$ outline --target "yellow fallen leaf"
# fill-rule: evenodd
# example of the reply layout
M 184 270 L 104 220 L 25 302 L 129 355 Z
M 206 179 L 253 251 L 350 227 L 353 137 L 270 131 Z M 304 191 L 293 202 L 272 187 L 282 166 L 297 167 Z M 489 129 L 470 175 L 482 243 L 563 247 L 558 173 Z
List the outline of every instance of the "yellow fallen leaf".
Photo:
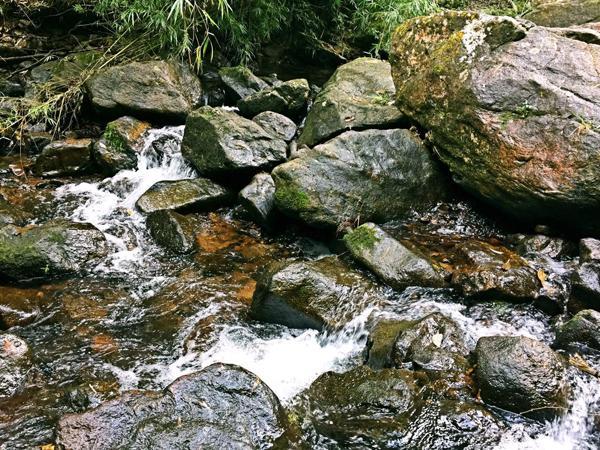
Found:
M 537 272 L 537 276 L 543 286 L 545 285 L 547 279 L 547 275 L 545 273 L 542 269 L 539 269 Z

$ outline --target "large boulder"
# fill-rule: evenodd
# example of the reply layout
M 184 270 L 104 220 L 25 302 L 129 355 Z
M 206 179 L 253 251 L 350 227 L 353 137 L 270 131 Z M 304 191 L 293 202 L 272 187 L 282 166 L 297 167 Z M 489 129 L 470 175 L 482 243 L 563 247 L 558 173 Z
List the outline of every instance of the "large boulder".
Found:
M 538 25 L 550 27 L 567 27 L 573 25 L 579 25 L 591 22 L 596 22 L 600 21 L 600 1 L 596 0 L 533 0 L 531 3 L 531 12 L 525 15 L 526 19 L 530 20 Z
M 308 115 L 302 132 L 299 138 L 299 143 L 311 146 L 325 141 L 344 131 L 375 128 L 396 127 L 404 115 L 394 106 L 395 90 L 391 74 L 391 68 L 389 62 L 371 58 L 359 58 L 339 67 L 317 96 Z
M 95 162 L 104 173 L 108 175 L 113 175 L 122 170 L 131 170 L 136 168 L 137 164 L 137 150 L 142 141 L 143 133 L 148 130 L 150 126 L 147 122 L 143 122 L 129 116 L 125 116 L 107 124 L 106 128 L 102 136 L 94 145 L 92 155 Z
M 146 61 L 142 62 L 132 62 L 103 69 L 86 82 L 85 86 L 92 105 L 98 112 L 111 117 L 117 117 L 129 114 L 138 117 L 157 118 L 163 120 L 183 120 L 192 109 L 199 104 L 202 96 L 202 89 L 200 81 L 192 72 L 188 66 L 174 61 Z
M 225 205 L 232 198 L 232 194 L 229 190 L 214 182 L 208 179 L 202 178 L 190 179 L 174 181 L 164 181 L 156 183 L 145 192 L 136 202 L 136 207 L 144 213 L 148 214 L 156 211 L 165 210 L 172 210 L 180 212 L 184 212 L 214 208 Z
M 73 140 L 56 141 L 45 146 L 42 152 L 36 159 L 33 169 L 34 175 L 45 177 L 76 175 L 89 172 L 92 167 L 92 150 L 93 142 L 89 139 L 71 139 Z
M 221 108 L 203 107 L 196 110 L 188 116 L 182 146 L 182 155 L 197 169 L 200 174 L 212 176 L 224 176 L 233 174 L 244 175 L 271 168 L 285 160 L 287 155 L 287 145 L 285 141 L 272 135 L 255 122 L 239 116 L 233 112 Z
M 263 80 L 255 75 L 247 68 L 243 66 L 237 66 L 233 67 L 224 67 L 220 69 L 218 73 L 222 82 L 225 87 L 225 93 L 229 101 L 235 104 L 240 100 L 269 87 L 269 85 Z
M 222 364 L 214 364 L 198 372 L 179 378 L 162 392 L 148 392 L 132 391 L 95 409 L 79 414 L 65 415 L 59 422 L 57 430 L 57 443 L 66 450 L 107 449 L 121 448 L 136 449 L 160 449 L 193 448 L 220 449 L 225 448 L 246 449 L 269 448 L 285 433 L 287 422 L 283 409 L 274 393 L 255 375 L 237 366 Z
M 386 283 L 397 289 L 403 289 L 409 286 L 436 287 L 441 287 L 445 285 L 443 271 L 435 268 L 431 262 L 416 249 L 410 249 L 373 223 L 366 223 L 353 230 L 344 236 L 344 242 L 351 254 L 355 258 L 371 270 Z
M 399 108 L 426 130 L 441 159 L 449 168 L 458 184 L 490 204 L 517 218 L 543 223 L 556 223 L 570 228 L 600 230 L 600 180 L 600 132 L 594 124 L 600 123 L 600 47 L 567 37 L 548 28 L 532 26 L 530 22 L 469 12 L 447 12 L 413 19 L 400 26 L 394 37 L 391 58 Z
M 276 267 L 264 275 L 258 283 L 254 294 L 251 311 L 251 317 L 265 322 L 282 324 L 294 328 L 311 328 L 320 330 L 326 327 L 335 328 L 342 325 L 367 306 L 374 306 L 381 300 L 372 283 L 361 274 L 353 270 L 334 256 L 327 256 L 314 261 L 289 263 L 282 267 Z
M 9 334 L 0 334 L 0 399 L 12 396 L 21 389 L 26 379 L 31 363 L 29 356 L 29 349 L 25 341 L 15 335 Z
M 476 372 L 482 399 L 486 402 L 507 410 L 535 418 L 551 418 L 561 414 L 565 411 L 567 404 L 566 368 L 559 356 L 550 349 L 546 344 L 530 338 L 519 336 L 495 336 L 479 338 L 476 348 L 477 367 Z
M 593 310 L 582 310 L 560 327 L 557 332 L 554 344 L 557 347 L 567 349 L 575 349 L 583 347 L 593 349 L 600 351 L 600 312 Z
M 303 79 L 297 79 L 279 83 L 272 87 L 265 89 L 246 97 L 239 101 L 237 105 L 241 114 L 247 117 L 253 117 L 263 112 L 270 111 L 290 117 L 298 117 L 305 111 L 310 93 L 310 88 L 307 80 Z
M 272 173 L 276 186 L 276 206 L 285 213 L 315 227 L 334 228 L 346 221 L 364 221 L 382 222 L 401 217 L 413 208 L 426 208 L 443 198 L 447 186 L 445 178 L 430 153 L 418 137 L 408 129 L 385 130 L 348 131 L 324 144 L 302 152 L 299 157 L 277 167 Z
M 85 268 L 86 263 L 95 261 L 104 256 L 108 253 L 108 246 L 103 233 L 90 224 L 61 221 L 55 221 L 42 225 L 23 228 L 8 225 L 0 229 L 0 277 L 16 280 L 23 280 L 35 278 L 45 278 L 79 272 Z

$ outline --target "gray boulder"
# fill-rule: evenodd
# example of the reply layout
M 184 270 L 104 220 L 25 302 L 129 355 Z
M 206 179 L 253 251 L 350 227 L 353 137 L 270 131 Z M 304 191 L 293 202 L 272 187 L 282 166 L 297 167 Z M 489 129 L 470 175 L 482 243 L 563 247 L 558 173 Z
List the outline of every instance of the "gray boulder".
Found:
M 426 130 L 441 159 L 449 168 L 456 182 L 471 193 L 515 218 L 591 232 L 600 230 L 600 170 L 600 132 L 594 124 L 600 123 L 600 46 L 586 43 L 549 28 L 534 26 L 530 22 L 469 12 L 452 12 L 407 20 L 396 32 L 391 56 L 398 106 L 405 114 Z
M 143 62 L 132 62 L 103 69 L 86 82 L 85 86 L 92 105 L 98 112 L 111 117 L 117 117 L 129 114 L 138 117 L 158 118 L 164 120 L 183 120 L 192 109 L 199 104 L 202 96 L 202 89 L 200 81 L 188 66 L 174 61 L 145 61 Z
M 294 137 L 298 128 L 293 121 L 284 115 L 270 111 L 266 111 L 255 116 L 252 120 L 258 124 L 266 131 L 273 135 L 274 137 L 285 140 L 287 142 L 291 141 Z
M 336 328 L 347 322 L 360 310 L 368 306 L 373 306 L 382 300 L 372 283 L 361 274 L 353 270 L 333 255 L 312 261 L 288 263 L 273 269 L 259 280 L 252 300 L 251 317 L 264 322 L 281 324 L 293 328 L 310 328 L 315 329 Z
M 584 347 L 597 350 L 600 350 L 600 312 L 593 310 L 582 310 L 560 327 L 557 332 L 554 344 L 556 347 L 569 350 Z
M 272 173 L 276 186 L 276 206 L 288 216 L 299 219 L 312 226 L 326 228 L 335 228 L 343 222 L 365 221 L 382 222 L 400 218 L 412 209 L 427 208 L 444 198 L 447 187 L 445 176 L 440 172 L 436 162 L 418 137 L 408 130 L 386 130 L 348 131 L 324 144 L 301 152 L 299 157 L 277 167 Z
M 13 280 L 25 280 L 35 278 L 49 278 L 56 276 L 81 272 L 85 267 L 86 263 L 95 261 L 107 255 L 108 251 L 108 246 L 103 233 L 89 223 L 75 223 L 64 221 L 55 221 L 29 228 L 21 228 L 10 225 L 0 228 L 0 275 Z
M 136 207 L 144 213 L 148 214 L 156 211 L 165 210 L 172 210 L 180 212 L 185 212 L 210 209 L 222 206 L 228 203 L 232 199 L 232 194 L 229 190 L 214 182 L 208 179 L 202 178 L 190 179 L 174 181 L 164 181 L 156 183 L 151 187 L 140 197 L 136 203 Z
M 280 83 L 251 95 L 240 100 L 237 105 L 241 114 L 247 117 L 253 117 L 263 112 L 270 111 L 290 117 L 298 117 L 305 111 L 310 93 L 310 88 L 307 80 L 303 79 L 296 79 Z
M 220 449 L 225 448 L 244 449 L 269 448 L 284 435 L 287 425 L 284 411 L 274 393 L 255 375 L 237 366 L 222 364 L 214 364 L 201 371 L 179 378 L 162 392 L 150 392 L 132 391 L 87 412 L 62 416 L 57 427 L 57 443 L 66 450 L 107 449 L 121 448 L 136 449 L 163 449 L 188 448 Z
M 149 231 L 156 243 L 173 252 L 181 254 L 189 253 L 195 250 L 197 245 L 195 238 L 196 223 L 193 219 L 170 210 L 160 210 L 150 213 L 147 218 L 146 223 Z
M 345 247 L 351 252 L 352 256 L 371 270 L 385 282 L 396 289 L 403 289 L 409 286 L 436 287 L 442 287 L 445 283 L 442 271 L 435 268 L 430 260 L 429 260 L 417 250 L 408 248 L 373 223 L 366 223 L 353 230 L 344 236 Z
M 14 335 L 10 334 L 0 334 L 0 399 L 11 396 L 18 392 L 22 387 L 27 377 L 27 373 L 31 364 L 29 357 L 29 349 L 25 341 Z
M 238 66 L 234 67 L 224 67 L 220 69 L 218 73 L 225 88 L 225 92 L 229 100 L 235 104 L 240 100 L 269 87 L 267 83 L 255 75 L 247 68 L 243 66 Z
M 566 410 L 568 395 L 565 366 L 559 356 L 543 343 L 526 337 L 516 336 L 507 337 L 495 336 L 479 338 L 476 348 L 477 367 L 476 372 L 482 399 L 486 402 L 507 410 L 538 419 L 546 419 L 556 417 Z
M 188 116 L 182 144 L 182 154 L 202 175 L 219 176 L 238 174 L 246 175 L 272 168 L 286 159 L 287 151 L 287 145 L 284 140 L 274 137 L 255 122 L 241 117 L 234 113 L 221 108 L 202 107 L 196 110 Z
M 257 223 L 266 226 L 271 225 L 276 216 L 276 212 L 274 208 L 275 190 L 275 184 L 270 174 L 265 173 L 261 173 L 254 176 L 250 184 L 240 191 L 239 200 L 244 208 Z
M 308 115 L 302 132 L 299 138 L 299 143 L 310 146 L 323 142 L 344 131 L 372 128 L 389 128 L 396 127 L 402 121 L 403 115 L 394 105 L 395 97 L 395 89 L 391 74 L 391 68 L 389 62 L 371 58 L 359 58 L 338 68 L 334 74 L 314 100 L 313 105 Z
M 56 141 L 45 146 L 41 153 L 36 159 L 33 168 L 34 175 L 45 177 L 63 176 L 84 174 L 91 171 L 92 165 L 92 161 L 91 154 L 93 143 L 90 139 L 79 139 L 75 140 L 70 140 Z
M 550 27 L 565 27 L 600 21 L 600 2 L 597 0 L 533 0 L 531 3 L 531 12 L 525 15 L 526 19 L 530 20 L 538 25 Z

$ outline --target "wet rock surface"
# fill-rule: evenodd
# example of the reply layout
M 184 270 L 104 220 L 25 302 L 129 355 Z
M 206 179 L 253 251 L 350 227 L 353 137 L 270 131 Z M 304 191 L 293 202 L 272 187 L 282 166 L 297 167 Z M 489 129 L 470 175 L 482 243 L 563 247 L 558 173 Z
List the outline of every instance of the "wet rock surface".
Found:
M 276 186 L 276 206 L 286 214 L 315 227 L 334 228 L 346 221 L 352 222 L 356 220 L 380 222 L 401 217 L 414 208 L 424 208 L 437 202 L 445 195 L 446 181 L 432 157 L 419 138 L 408 130 L 368 130 L 363 132 L 349 131 L 313 149 L 302 152 L 299 157 L 277 167 L 272 173 Z
M 82 174 L 88 172 L 92 169 L 92 161 L 91 154 L 93 143 L 90 139 L 83 139 L 81 140 L 75 140 L 57 141 L 47 145 L 36 159 L 33 171 L 36 175 L 46 177 Z
M 156 243 L 170 250 L 175 253 L 188 253 L 192 251 L 196 248 L 195 233 L 196 225 L 194 219 L 170 210 L 159 210 L 151 213 L 148 217 L 146 222 L 150 233 Z
M 216 364 L 196 373 L 178 379 L 161 393 L 148 393 L 132 392 L 89 412 L 63 417 L 58 425 L 57 442 L 66 449 L 110 449 L 119 447 L 136 448 L 185 448 L 201 446 L 207 448 L 260 448 L 270 446 L 283 435 L 286 425 L 286 418 L 275 394 L 253 374 L 239 367 L 221 364 Z
M 299 138 L 299 143 L 311 146 L 321 143 L 344 131 L 352 129 L 357 130 L 371 128 L 395 128 L 404 115 L 394 106 L 395 89 L 391 75 L 391 69 L 388 62 L 370 58 L 359 58 L 338 68 L 334 74 L 317 96 L 309 113 L 303 130 Z
M 477 366 L 476 372 L 482 399 L 486 402 L 502 408 L 536 418 L 551 418 L 564 414 L 567 400 L 565 367 L 559 356 L 543 343 L 526 337 L 496 337 L 483 337 L 478 341 L 476 350 Z
M 187 120 L 185 133 L 182 145 L 182 152 L 184 156 L 198 171 L 201 175 L 222 176 L 234 174 L 249 174 L 270 168 L 286 160 L 287 144 L 281 139 L 274 137 L 255 122 L 241 117 L 234 113 L 220 108 L 203 107 L 191 113 Z
M 587 348 L 596 350 L 600 350 L 600 312 L 593 310 L 584 310 L 579 312 L 572 318 L 565 323 L 558 329 L 554 345 L 560 348 L 569 349 Z
M 296 136 L 297 127 L 293 121 L 285 116 L 271 111 L 266 111 L 255 116 L 252 120 L 259 124 L 261 127 L 274 136 L 289 142 Z
M 247 117 L 253 117 L 261 113 L 268 111 L 278 113 L 291 118 L 297 117 L 305 111 L 309 97 L 310 89 L 307 79 L 296 79 L 283 82 L 250 95 L 239 101 L 237 105 L 241 114 Z
M 235 104 L 240 100 L 269 87 L 268 83 L 267 83 L 252 73 L 248 68 L 241 66 L 237 66 L 235 67 L 222 67 L 218 72 L 220 78 L 225 87 L 226 94 L 230 101 Z
M 261 173 L 254 176 L 250 184 L 240 191 L 239 198 L 242 205 L 254 220 L 259 224 L 267 226 L 272 225 L 277 216 L 274 206 L 275 196 L 275 184 L 270 174 Z
M 574 271 L 571 281 L 571 294 L 569 300 L 569 310 L 573 312 L 577 312 L 583 309 L 590 308 L 600 310 L 600 263 L 596 262 L 584 262 Z
M 21 389 L 27 376 L 27 372 L 31 365 L 29 352 L 29 348 L 25 341 L 14 335 L 10 334 L 0 334 L 0 398 L 8 397 L 13 395 Z

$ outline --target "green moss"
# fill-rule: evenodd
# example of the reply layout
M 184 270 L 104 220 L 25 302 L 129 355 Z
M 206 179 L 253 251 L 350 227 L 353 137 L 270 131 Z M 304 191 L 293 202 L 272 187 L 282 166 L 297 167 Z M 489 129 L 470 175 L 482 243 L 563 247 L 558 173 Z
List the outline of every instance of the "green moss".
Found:
M 275 195 L 276 200 L 280 206 L 290 210 L 301 210 L 307 208 L 310 203 L 310 199 L 307 193 L 295 187 L 288 185 L 284 185 L 277 188 Z
M 365 225 L 362 225 L 346 235 L 344 238 L 345 243 L 351 248 L 358 249 L 372 249 L 376 243 L 380 240 L 377 236 L 375 230 Z
M 372 102 L 377 105 L 385 106 L 390 105 L 393 101 L 393 95 L 386 91 L 381 91 L 376 93 L 376 95 L 372 96 Z
M 126 152 L 128 147 L 127 143 L 123 137 L 116 128 L 113 124 L 109 123 L 107 126 L 103 136 L 107 146 L 112 149 L 116 150 L 120 152 Z

